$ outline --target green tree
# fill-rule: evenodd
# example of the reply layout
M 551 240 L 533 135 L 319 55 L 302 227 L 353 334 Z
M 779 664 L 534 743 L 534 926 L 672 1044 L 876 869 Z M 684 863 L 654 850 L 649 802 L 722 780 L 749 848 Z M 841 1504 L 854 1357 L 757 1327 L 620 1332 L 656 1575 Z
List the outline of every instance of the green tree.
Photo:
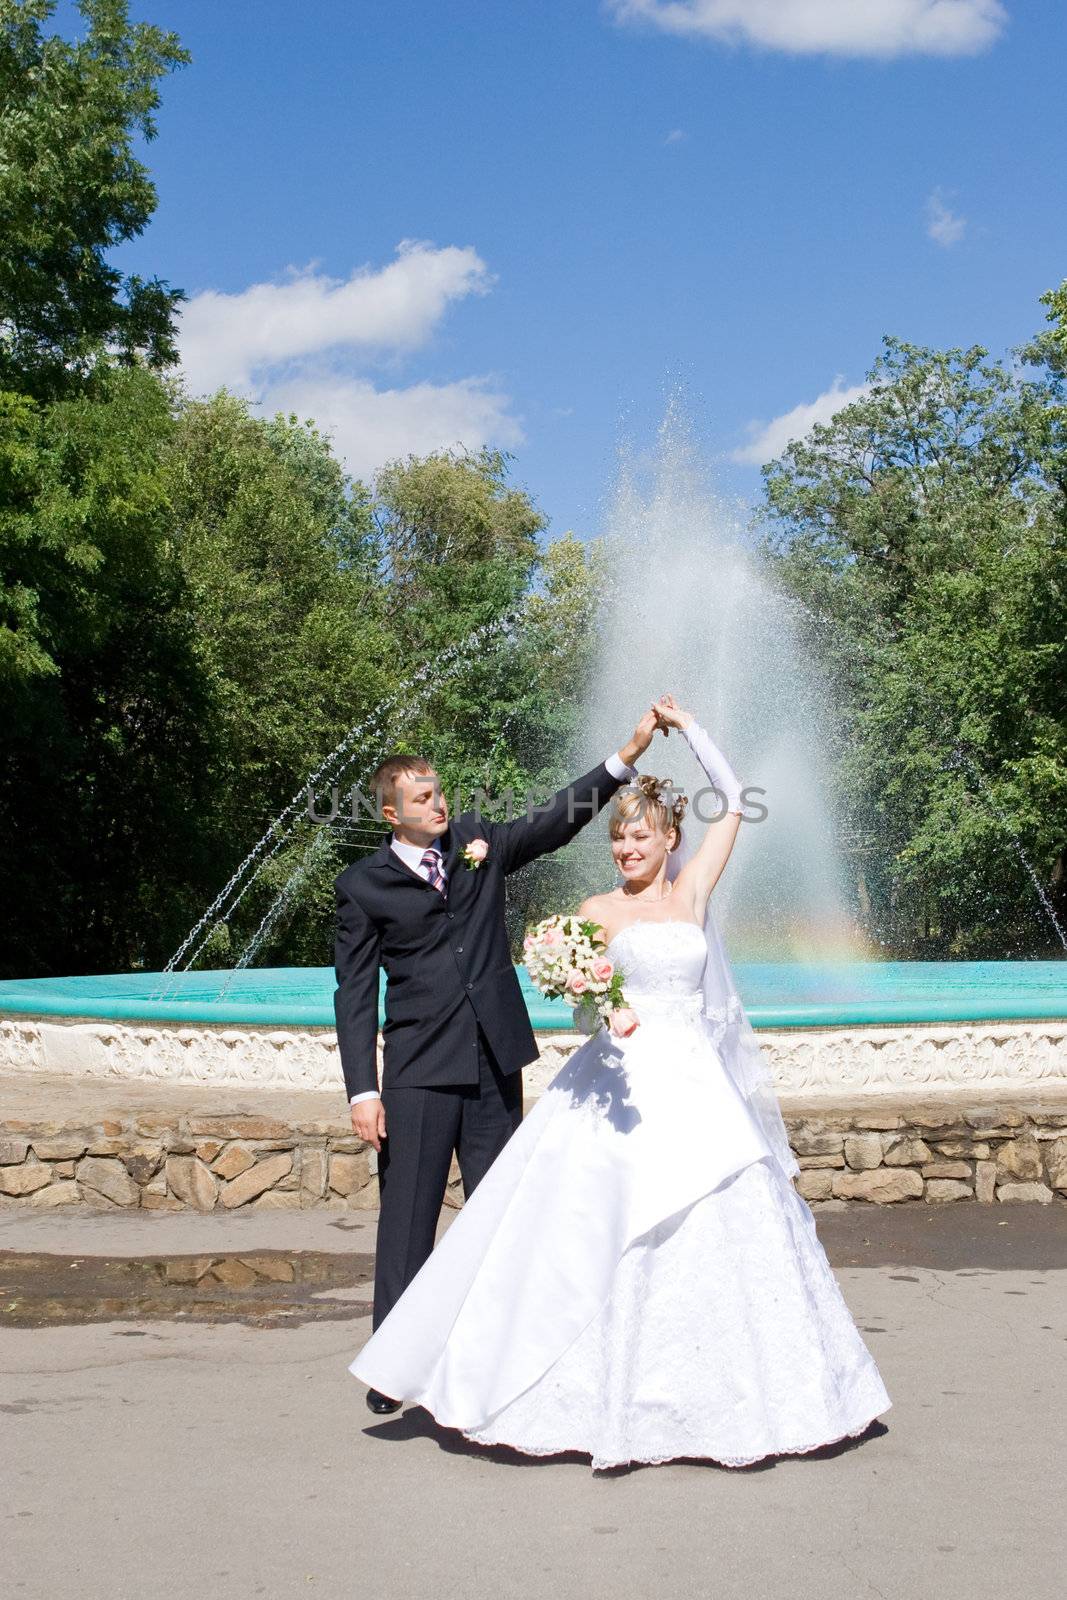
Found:
M 1052 929 L 1020 853 L 1032 862 L 1045 894 L 1063 910 L 1064 817 L 1067 800 L 1067 543 L 1063 516 L 1067 461 L 1054 423 L 1064 396 L 1054 368 L 1025 379 L 977 348 L 940 352 L 888 340 L 869 377 L 870 390 L 765 469 L 765 548 L 785 586 L 805 601 L 839 709 L 836 746 L 847 833 L 871 934 L 892 952 L 949 956 L 1031 954 L 1057 948 Z
M 209 865 L 182 899 L 188 928 L 289 799 L 350 727 L 370 717 L 395 684 L 396 662 L 384 583 L 378 571 L 378 544 L 365 488 L 349 482 L 326 440 L 313 426 L 292 417 L 257 418 L 243 400 L 221 393 L 208 400 L 181 404 L 168 465 L 171 536 L 184 579 L 197 659 L 210 691 L 210 806 L 201 820 L 204 858 Z M 292 873 L 298 870 L 315 831 L 301 825 L 266 863 L 229 926 L 218 926 L 205 957 L 224 965 L 240 953 Z M 277 932 L 290 959 L 326 959 L 328 939 L 321 886 L 330 862 L 340 871 L 341 830 L 329 840 L 328 860 L 315 851 L 318 870 L 295 896 Z
M 147 371 L 100 371 L 87 391 L 44 407 L 29 401 L 9 405 L 0 434 L 0 531 L 9 603 L 0 676 L 0 711 L 5 731 L 5 759 L 0 772 L 0 829 L 10 844 L 2 858 L 4 901 L 13 911 L 0 930 L 0 960 L 8 971 L 98 970 L 139 964 L 157 948 L 183 881 L 196 874 L 201 841 L 196 814 L 207 807 L 209 695 L 197 658 L 182 572 L 173 549 L 166 467 L 173 424 L 168 394 Z
M 1034 365 L 1045 364 L 1061 378 L 1067 376 L 1067 279 L 1056 289 L 1050 290 L 1041 296 L 1041 303 L 1049 308 L 1045 319 L 1053 326 L 1038 334 L 1024 353 Z
M 159 279 L 124 277 L 109 258 L 116 246 L 141 234 L 155 209 L 156 193 L 145 165 L 134 155 L 134 140 L 154 137 L 159 79 L 189 58 L 173 35 L 146 24 L 130 25 L 125 0 L 78 0 L 86 35 L 74 43 L 44 32 L 56 0 L 0 0 L 0 386 L 44 396 L 62 393 L 84 377 L 108 351 L 121 362 L 141 361 L 163 368 L 175 359 L 173 310 L 181 295 Z
M 362 745 L 352 774 L 364 779 L 382 756 L 396 748 L 422 752 L 436 765 L 450 798 L 464 804 L 482 793 L 497 800 L 495 814 L 503 816 L 508 789 L 521 807 L 527 794 L 548 793 L 572 771 L 577 716 L 591 649 L 590 624 L 597 590 L 597 551 L 573 537 L 543 541 L 544 518 L 527 492 L 508 481 L 509 458 L 498 452 L 449 452 L 389 464 L 376 477 L 372 510 L 395 675 L 392 691 L 382 682 L 387 710 Z M 512 935 L 519 940 L 524 920 L 559 889 L 552 863 L 536 863 L 510 885 L 509 908 Z M 377 844 L 382 829 L 338 827 L 345 860 Z M 319 943 L 317 959 L 329 959 L 328 948 Z
M 222 884 L 291 794 L 355 723 L 363 730 L 324 781 L 315 801 L 325 815 L 335 785 L 341 812 L 329 829 L 295 815 L 269 841 L 262 868 L 255 861 L 232 917 L 220 916 L 199 955 L 199 964 L 227 964 L 255 945 L 256 962 L 321 963 L 332 959 L 332 879 L 345 863 L 377 845 L 385 829 L 365 816 L 353 821 L 344 804 L 351 786 L 362 786 L 379 760 L 396 747 L 424 753 L 437 765 L 450 797 L 555 786 L 567 766 L 577 694 L 576 663 L 586 642 L 592 568 L 580 543 L 572 538 L 538 546 L 542 518 L 527 495 L 506 482 L 506 461 L 491 453 L 445 453 L 388 465 L 377 478 L 374 495 L 346 482 L 321 435 L 292 418 L 256 419 L 240 401 L 223 395 L 186 407 L 179 423 L 174 504 L 202 654 L 220 709 L 211 829 Z
M 0 865 L 6 903 L 18 908 L 0 934 L 0 967 L 18 974 L 159 966 L 301 785 L 342 740 L 343 757 L 324 773 L 325 784 L 358 782 L 397 741 L 430 753 L 451 787 L 554 786 L 567 768 L 595 579 L 586 550 L 574 539 L 543 545 L 544 518 L 496 452 L 443 452 L 386 466 L 372 492 L 349 480 L 316 427 L 293 417 L 262 418 L 229 394 L 194 402 L 161 375 L 174 357 L 175 289 L 120 274 L 111 255 L 146 227 L 156 195 L 134 140 L 153 137 L 161 77 L 188 59 L 173 35 L 129 22 L 125 0 L 81 0 L 84 37 L 73 43 L 47 32 L 55 0 L 0 0 L 0 709 L 7 735 L 0 785 L 0 829 L 14 843 Z M 229 962 L 253 946 L 260 961 L 328 961 L 332 930 L 332 876 L 381 834 L 366 822 L 317 827 L 297 811 L 271 836 L 196 953 L 197 961 Z
M 352 491 L 325 438 L 293 417 L 257 418 L 244 402 L 222 393 L 211 400 L 185 403 L 177 419 L 168 479 L 173 539 L 188 587 L 200 657 L 215 688 L 220 737 L 227 765 L 219 773 L 226 785 L 240 776 L 246 792 L 232 803 L 262 811 L 270 797 L 295 782 L 332 744 L 338 731 L 372 708 L 385 686 L 378 660 L 389 651 L 382 622 L 373 530 L 363 489 Z
M 422 737 L 444 777 L 463 791 L 529 785 L 567 770 L 580 688 L 577 662 L 588 636 L 577 627 L 579 617 L 589 618 L 592 569 L 583 546 L 572 538 L 541 544 L 545 520 L 528 493 L 508 483 L 508 458 L 498 451 L 473 454 L 446 452 L 385 467 L 376 480 L 374 515 L 381 539 L 382 572 L 388 583 L 397 659 L 429 666 L 428 688 L 419 695 L 424 709 L 408 737 Z M 439 687 L 434 683 L 434 662 L 442 658 L 460 664 Z

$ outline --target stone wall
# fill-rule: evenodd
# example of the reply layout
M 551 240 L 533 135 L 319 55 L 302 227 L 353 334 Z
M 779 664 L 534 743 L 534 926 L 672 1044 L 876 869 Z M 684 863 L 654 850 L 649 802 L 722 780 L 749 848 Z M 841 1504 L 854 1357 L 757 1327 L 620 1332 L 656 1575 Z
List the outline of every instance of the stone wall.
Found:
M 967 1106 L 949 1101 L 903 1105 L 786 1116 L 791 1145 L 802 1169 L 796 1180 L 799 1192 L 813 1205 L 826 1200 L 857 1200 L 882 1203 L 921 1199 L 935 1204 L 955 1201 L 1067 1203 L 1067 1102 L 1058 1096 L 1045 1102 Z
M 323 1207 L 341 1210 L 374 1208 L 378 1200 L 374 1152 L 353 1135 L 343 1109 L 336 1116 L 262 1116 L 239 1113 L 198 1114 L 194 1108 L 112 1110 L 106 1116 L 38 1118 L 31 1110 L 0 1120 L 0 1203 L 55 1207 L 77 1204 L 105 1209 L 226 1211 Z M 969 1105 L 950 1100 L 887 1103 L 883 1096 L 850 1106 L 782 1107 L 800 1166 L 797 1189 L 814 1206 L 837 1199 L 888 1204 L 905 1200 L 1067 1203 L 1067 1094 L 1049 1098 Z M 453 1172 L 448 1199 L 459 1204 L 458 1173 Z
M 54 1121 L 35 1125 L 24 1118 L 0 1120 L 0 1197 L 41 1207 L 56 1207 L 79 1203 L 101 1209 L 138 1208 L 153 1211 L 328 1208 L 355 1209 L 376 1207 L 378 1200 L 373 1151 L 351 1133 L 347 1117 L 295 1123 L 251 1115 L 180 1115 L 142 1112 L 73 1127 Z

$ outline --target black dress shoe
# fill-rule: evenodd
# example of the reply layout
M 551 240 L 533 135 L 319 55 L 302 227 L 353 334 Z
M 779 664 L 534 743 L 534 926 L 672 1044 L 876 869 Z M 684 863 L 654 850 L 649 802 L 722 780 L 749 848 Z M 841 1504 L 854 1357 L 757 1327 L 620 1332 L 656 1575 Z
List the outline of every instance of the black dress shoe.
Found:
M 403 1401 L 393 1399 L 371 1388 L 366 1395 L 366 1402 L 369 1410 L 373 1413 L 379 1415 L 391 1414 L 399 1410 Z

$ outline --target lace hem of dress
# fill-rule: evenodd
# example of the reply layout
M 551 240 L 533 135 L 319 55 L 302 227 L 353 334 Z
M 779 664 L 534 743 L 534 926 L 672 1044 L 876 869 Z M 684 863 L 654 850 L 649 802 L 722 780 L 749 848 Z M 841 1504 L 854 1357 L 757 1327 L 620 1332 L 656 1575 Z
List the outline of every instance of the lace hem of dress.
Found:
M 618 1459 L 591 1456 L 591 1471 L 604 1471 L 632 1465 L 658 1465 L 679 1461 L 711 1461 L 726 1468 L 739 1469 L 783 1456 L 802 1456 L 849 1439 L 862 1437 L 868 1431 L 875 1420 L 890 1407 L 885 1406 L 857 1426 L 831 1438 L 747 1456 L 730 1456 L 690 1449 L 660 1455 L 634 1456 Z M 507 1448 L 518 1454 L 533 1458 L 544 1458 L 561 1455 L 590 1454 L 571 1445 L 528 1447 L 511 1444 L 504 1440 L 485 1439 L 463 1429 L 456 1430 L 470 1442 L 484 1449 Z
M 731 994 L 722 1006 L 704 1006 L 703 1014 L 712 1028 L 712 1043 L 719 1045 L 727 1031 L 743 1018 L 742 1002 L 737 994 Z

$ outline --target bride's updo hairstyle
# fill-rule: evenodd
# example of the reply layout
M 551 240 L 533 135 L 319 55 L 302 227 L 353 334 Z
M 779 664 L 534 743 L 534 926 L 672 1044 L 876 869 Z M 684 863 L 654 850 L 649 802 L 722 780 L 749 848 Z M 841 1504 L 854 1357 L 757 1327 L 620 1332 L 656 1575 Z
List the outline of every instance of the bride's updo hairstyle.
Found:
M 688 804 L 688 798 L 676 790 L 669 779 L 663 779 L 647 774 L 640 774 L 614 796 L 609 815 L 609 834 L 612 839 L 619 839 L 624 825 L 640 820 L 646 820 L 664 834 L 676 829 L 675 841 L 669 846 L 669 853 L 677 849 L 681 839 L 681 828 Z

